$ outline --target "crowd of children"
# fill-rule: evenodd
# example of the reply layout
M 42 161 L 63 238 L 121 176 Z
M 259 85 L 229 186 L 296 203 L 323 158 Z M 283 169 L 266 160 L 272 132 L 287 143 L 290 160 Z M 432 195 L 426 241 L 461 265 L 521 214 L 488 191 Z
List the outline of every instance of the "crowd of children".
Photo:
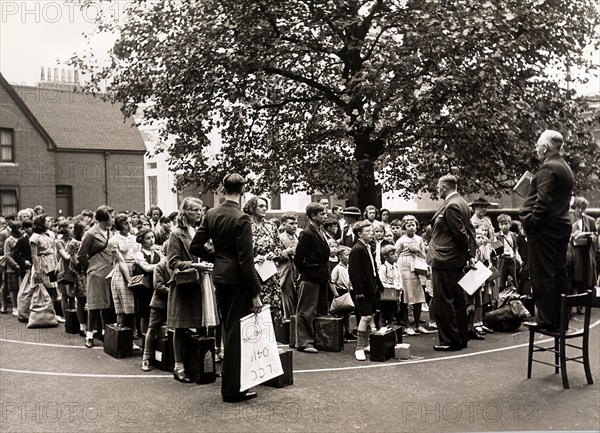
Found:
M 150 371 L 148 347 L 159 327 L 167 321 L 169 285 L 172 272 L 166 258 L 171 232 L 177 225 L 178 211 L 166 216 L 154 205 L 145 216 L 133 211 L 123 211 L 114 216 L 110 208 L 102 205 L 95 213 L 86 209 L 74 218 L 56 218 L 46 215 L 41 205 L 0 218 L 2 304 L 0 313 L 8 313 L 12 304 L 12 314 L 18 317 L 18 291 L 23 284 L 43 284 L 54 301 L 60 301 L 62 311 L 76 310 L 80 325 L 80 333 L 87 347 L 94 346 L 94 338 L 102 338 L 103 326 L 116 318 L 118 324 L 135 329 L 136 337 L 147 333 L 142 365 L 144 371 Z M 429 308 L 432 294 L 430 275 L 425 260 L 428 242 L 429 227 L 421 228 L 418 219 L 411 215 L 390 221 L 390 211 L 369 206 L 363 212 L 353 206 L 343 210 L 337 206 L 329 213 L 323 229 L 330 248 L 329 268 L 329 303 L 348 292 L 356 306 L 354 312 L 342 313 L 345 340 L 357 341 L 356 360 L 365 360 L 368 349 L 368 334 L 383 326 L 399 325 L 405 328 L 406 336 L 435 332 L 435 312 Z M 491 330 L 483 324 L 484 311 L 496 305 L 501 291 L 512 290 L 520 294 L 529 294 L 526 239 L 520 224 L 504 213 L 497 217 L 498 232 L 484 212 L 492 204 L 482 199 L 470 203 L 474 211 L 472 221 L 476 229 L 477 259 L 494 271 L 494 276 L 472 295 L 465 294 L 469 324 L 469 338 L 482 340 Z M 278 263 L 280 291 L 284 320 L 293 315 L 296 302 L 298 273 L 292 260 L 298 240 L 298 219 L 295 213 L 287 211 L 277 223 L 283 254 Z M 129 288 L 135 275 L 145 275 L 151 283 L 151 291 L 134 291 Z M 110 274 L 109 290 L 101 289 L 96 279 L 103 280 Z M 181 351 L 181 340 L 176 338 L 176 353 Z M 429 322 L 423 319 L 423 312 L 429 312 Z M 200 210 L 198 218 L 198 225 L 202 217 Z M 195 198 L 195 206 L 202 203 Z

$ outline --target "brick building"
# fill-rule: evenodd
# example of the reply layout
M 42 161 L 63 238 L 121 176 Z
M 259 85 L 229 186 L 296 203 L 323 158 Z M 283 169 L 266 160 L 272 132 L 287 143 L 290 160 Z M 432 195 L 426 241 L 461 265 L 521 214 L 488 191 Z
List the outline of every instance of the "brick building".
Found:
M 100 98 L 74 91 L 77 82 L 65 82 L 64 73 L 62 82 L 46 81 L 34 86 L 10 85 L 0 73 L 0 213 L 6 214 L 21 208 L 42 205 L 50 215 L 74 215 L 85 209 L 95 209 L 101 204 L 108 204 L 118 211 L 124 209 L 143 211 L 145 207 L 144 188 L 144 155 L 146 148 L 141 135 L 131 118 L 124 120 L 118 106 L 105 102 Z M 58 75 L 55 69 L 55 80 Z

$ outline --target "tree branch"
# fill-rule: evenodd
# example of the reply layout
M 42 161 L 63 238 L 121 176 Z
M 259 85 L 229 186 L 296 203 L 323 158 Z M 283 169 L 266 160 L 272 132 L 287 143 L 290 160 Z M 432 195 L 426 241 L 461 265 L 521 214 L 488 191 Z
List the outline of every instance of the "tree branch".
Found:
M 339 106 L 345 109 L 347 105 L 336 93 L 335 91 L 324 85 L 312 79 L 298 75 L 292 72 L 272 67 L 259 68 L 267 74 L 279 75 L 283 77 L 288 78 L 293 81 L 304 84 L 323 93 L 327 98 L 329 100 L 335 103 Z

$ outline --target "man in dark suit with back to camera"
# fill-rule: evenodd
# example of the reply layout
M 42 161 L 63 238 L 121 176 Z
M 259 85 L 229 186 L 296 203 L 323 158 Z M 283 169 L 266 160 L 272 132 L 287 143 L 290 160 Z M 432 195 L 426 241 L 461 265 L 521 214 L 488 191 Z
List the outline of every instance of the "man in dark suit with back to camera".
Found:
M 463 275 L 464 268 L 468 263 L 473 264 L 476 251 L 475 238 L 475 231 L 470 220 L 471 214 L 468 203 L 457 193 L 457 179 L 452 175 L 444 175 L 439 180 L 437 186 L 439 197 L 445 200 L 442 206 L 434 215 L 432 222 L 432 231 L 427 258 L 428 263 L 432 269 L 433 302 L 438 329 L 439 345 L 434 346 L 435 351 L 456 351 L 467 347 L 468 331 L 468 324 L 465 298 L 463 289 L 457 283 Z
M 560 153 L 564 139 L 558 131 L 546 130 L 540 136 L 535 147 L 537 158 L 543 162 L 531 182 L 529 191 L 519 214 L 527 236 L 529 267 L 532 289 L 537 312 L 537 322 L 527 324 L 541 329 L 556 330 L 560 323 L 560 295 L 567 292 L 568 286 L 567 259 L 567 249 L 572 229 L 569 214 L 569 206 L 574 184 L 574 175 Z
M 263 307 L 259 297 L 261 286 L 254 265 L 253 246 L 250 216 L 243 213 L 240 208 L 240 202 L 244 192 L 245 179 L 236 173 L 226 175 L 223 181 L 225 200 L 221 205 L 208 211 L 190 246 L 190 253 L 200 255 L 204 252 L 204 245 L 210 238 L 213 242 L 215 258 L 213 277 L 224 328 L 224 357 L 222 367 L 222 397 L 224 402 L 239 402 L 254 398 L 258 395 L 252 391 L 240 392 L 241 350 L 240 338 L 241 340 L 240 319 L 253 312 L 258 314 Z

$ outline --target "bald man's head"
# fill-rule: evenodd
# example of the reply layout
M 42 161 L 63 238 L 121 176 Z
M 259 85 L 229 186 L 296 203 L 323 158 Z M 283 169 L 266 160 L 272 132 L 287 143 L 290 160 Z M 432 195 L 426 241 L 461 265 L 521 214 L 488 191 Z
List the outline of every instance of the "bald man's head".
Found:
M 553 130 L 545 130 L 540 136 L 537 142 L 536 147 L 536 152 L 538 159 L 543 160 L 548 157 L 559 153 L 562 147 L 563 143 L 563 138 L 562 134 L 557 131 Z

